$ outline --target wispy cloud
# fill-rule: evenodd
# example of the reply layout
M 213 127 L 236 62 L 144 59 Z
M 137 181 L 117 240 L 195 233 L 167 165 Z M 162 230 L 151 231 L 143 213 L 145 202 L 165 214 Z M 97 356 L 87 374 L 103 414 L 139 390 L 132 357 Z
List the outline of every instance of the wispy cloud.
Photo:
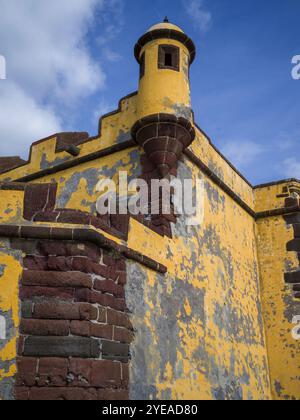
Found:
M 0 27 L 1 53 L 5 56 L 7 64 L 7 80 L 0 81 L 0 155 L 19 154 L 26 158 L 30 144 L 34 141 L 66 128 L 70 117 L 78 112 L 81 100 L 101 91 L 106 86 L 106 76 L 103 63 L 108 57 L 102 60 L 93 56 L 88 39 L 89 31 L 101 22 L 101 31 L 106 37 L 113 34 L 113 19 L 119 19 L 123 0 L 51 0 L 51 2 L 36 0 L 21 1 L 17 0 L 0 0 Z M 112 54 L 109 59 L 117 59 Z
M 296 178 L 300 179 L 300 160 L 294 157 L 292 157 L 285 159 L 283 162 L 283 175 L 288 178 Z
M 211 12 L 206 9 L 204 5 L 204 1 L 202 0 L 183 0 L 183 2 L 185 9 L 187 13 L 193 21 L 195 25 L 200 31 L 205 32 L 209 30 L 211 26 L 212 22 L 212 16 Z
M 264 151 L 263 147 L 259 144 L 253 141 L 241 139 L 237 141 L 229 141 L 224 144 L 222 148 L 222 151 L 227 158 L 236 166 L 240 169 L 244 169 L 248 167 L 253 164 L 253 163 Z
M 110 112 L 114 110 L 115 106 L 108 103 L 104 97 L 100 100 L 99 104 L 95 110 L 93 114 L 93 122 L 98 122 L 100 117 L 101 117 Z
M 100 47 L 105 58 L 113 62 L 119 61 L 122 57 L 108 46 L 114 40 L 115 40 L 122 31 L 125 23 L 124 18 L 124 0 L 104 0 L 105 6 L 100 16 L 100 22 L 103 26 L 103 30 L 101 35 L 97 37 L 97 42 Z
M 103 57 L 108 61 L 114 63 L 119 62 L 122 58 L 122 56 L 108 47 L 104 47 L 102 50 Z

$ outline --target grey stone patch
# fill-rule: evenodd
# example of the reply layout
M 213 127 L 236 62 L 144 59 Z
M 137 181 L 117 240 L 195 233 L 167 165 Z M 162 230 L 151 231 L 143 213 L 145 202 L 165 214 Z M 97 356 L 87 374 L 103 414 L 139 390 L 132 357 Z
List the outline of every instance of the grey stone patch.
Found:
M 172 399 L 172 389 L 168 389 L 164 390 L 161 394 L 161 398 L 160 399 L 164 401 L 171 401 Z
M 165 97 L 163 101 L 163 106 L 170 109 L 171 108 L 177 117 L 182 117 L 188 120 L 190 120 L 192 117 L 192 111 L 191 106 L 187 106 L 184 104 L 177 103 L 173 103 L 168 97 Z
M 222 168 L 218 166 L 217 165 L 211 158 L 208 163 L 208 165 L 209 169 L 213 171 L 223 182 L 224 180 L 224 174 Z
M 4 213 L 8 215 L 12 213 L 13 211 L 14 210 L 10 207 L 11 208 L 7 208 Z
M 130 385 L 130 400 L 143 401 L 157 401 L 158 399 L 157 394 L 157 390 L 155 386 L 150 386 L 146 384 L 141 383 L 139 384 L 134 384 Z M 135 396 L 134 398 L 131 396 Z
M 250 385 L 250 376 L 248 372 L 247 373 L 244 366 L 243 373 L 240 378 L 240 380 L 241 384 L 246 385 Z
M 207 194 L 207 198 L 211 206 L 213 213 L 216 214 L 220 212 L 220 211 L 224 212 L 225 210 L 225 196 L 223 195 L 221 196 L 218 190 L 219 189 L 214 188 L 207 180 L 205 183 L 205 189 Z
M 275 381 L 274 384 L 275 389 L 278 396 L 281 397 L 283 390 L 283 388 L 279 381 Z
M 262 303 L 260 299 L 260 284 L 258 266 L 256 262 L 254 264 L 254 276 L 256 280 L 257 288 L 258 292 L 256 298 L 255 297 L 258 316 L 258 322 L 260 330 L 261 343 L 260 344 L 265 347 L 266 346 L 265 337 L 265 324 L 263 316 L 263 310 Z M 266 372 L 269 372 L 269 369 L 266 361 L 265 360 L 266 366 Z
M 45 153 L 43 153 L 41 160 L 40 169 L 43 170 L 48 169 L 48 168 L 56 166 L 65 162 L 70 159 L 68 157 L 60 158 L 56 158 L 53 162 L 49 162 L 47 159 L 47 154 Z
M 214 323 L 218 326 L 219 332 L 220 337 L 224 337 L 228 340 L 238 343 L 245 343 L 249 345 L 262 345 L 260 337 L 262 336 L 259 334 L 258 340 L 254 325 L 254 321 L 248 313 L 243 313 L 233 306 L 231 301 L 226 299 L 226 303 L 222 306 L 216 301 L 214 311 Z
M 254 359 L 253 354 L 249 351 L 243 361 L 248 368 L 251 372 L 253 377 L 256 378 L 258 384 L 258 388 L 256 389 L 260 392 L 261 398 L 263 400 L 266 396 L 264 392 L 265 386 L 270 384 L 269 383 L 269 371 L 268 369 L 264 371 L 261 370 L 261 366 L 257 365 L 257 361 L 255 360 Z
M 213 394 L 215 399 L 217 400 L 226 401 L 242 401 L 243 399 L 243 391 L 238 381 L 234 382 L 234 381 L 225 386 L 224 388 L 220 387 L 218 388 L 213 390 Z
M 4 264 L 0 264 L 0 276 L 1 278 L 4 274 L 5 270 L 7 266 Z
M 130 399 L 151 399 L 150 394 L 146 395 L 146 390 L 151 390 L 152 394 L 157 380 L 163 382 L 167 364 L 171 365 L 175 380 L 182 377 L 183 371 L 182 361 L 177 359 L 177 353 L 179 350 L 183 357 L 187 357 L 185 345 L 182 341 L 178 324 L 178 313 L 181 313 L 180 320 L 188 326 L 191 317 L 185 313 L 184 305 L 187 298 L 192 308 L 193 320 L 198 319 L 200 324 L 205 328 L 204 291 L 196 289 L 190 284 L 168 277 L 157 274 L 155 284 L 151 289 L 147 288 L 147 272 L 137 264 L 128 261 L 127 270 L 126 301 L 132 316 L 132 321 L 136 331 L 135 340 L 131 346 L 131 376 Z M 207 357 L 205 350 L 204 340 L 199 339 L 199 345 L 192 357 L 192 362 L 198 370 L 206 363 Z M 144 322 L 147 311 L 151 312 L 151 324 L 155 333 L 157 344 L 153 350 L 153 338 L 150 330 Z M 155 311 L 147 306 L 147 298 L 159 309 Z M 171 388 L 162 395 L 167 399 L 171 399 Z M 149 366 L 160 366 L 158 371 L 149 370 Z M 172 293 L 168 293 L 168 288 L 172 288 Z M 148 295 L 144 296 L 146 288 Z
M 4 350 L 3 349 L 11 339 L 15 337 L 17 333 L 16 329 L 14 325 L 12 314 L 12 310 L 11 310 L 7 312 L 3 312 L 1 309 L 0 312 L 0 316 L 4 318 L 5 321 L 6 337 L 5 339 L 0 339 L 0 350 Z
M 190 120 L 192 117 L 192 110 L 190 106 L 186 106 L 183 104 L 174 104 L 173 108 L 175 113 L 177 117 L 182 117 L 188 120 Z
M 141 155 L 137 148 L 131 151 L 128 155 L 129 159 L 129 164 L 130 168 L 129 171 L 128 182 L 141 176 L 142 170 L 140 163 L 140 159 Z M 126 157 L 117 161 L 114 165 L 109 167 L 105 166 L 101 168 L 101 175 L 111 179 L 115 176 L 115 174 L 123 170 L 128 167 L 128 163 Z
M 131 132 L 129 131 L 130 132 L 125 132 L 125 131 L 121 129 L 119 132 L 119 133 L 116 139 L 116 143 L 119 144 L 126 142 L 126 141 L 130 141 L 131 139 Z
M 238 401 L 243 400 L 243 392 L 241 384 L 241 379 L 236 377 L 235 372 L 235 366 L 236 360 L 234 350 L 232 350 L 230 360 L 230 364 L 229 371 L 220 364 L 214 357 L 210 357 L 210 379 L 212 386 L 212 393 L 215 400 L 221 400 Z
M 57 208 L 66 208 L 72 196 L 78 189 L 81 179 L 85 179 L 87 183 L 87 190 L 89 195 L 92 195 L 95 187 L 99 179 L 99 170 L 91 168 L 93 169 L 88 169 L 82 172 L 76 172 L 66 181 L 65 186 L 62 192 L 57 199 Z
M 299 315 L 300 313 L 300 302 L 299 300 L 295 300 L 293 296 L 293 292 L 290 285 L 286 284 L 285 287 L 284 292 L 284 302 L 285 306 L 284 315 L 286 320 L 291 324 L 294 317 Z
M 6 401 L 10 401 L 15 399 L 14 396 L 14 378 L 5 378 L 0 381 L 0 400 Z
M 14 216 L 9 219 L 9 223 L 12 224 L 12 223 L 16 223 L 21 222 L 19 221 L 23 219 L 23 210 L 21 208 L 17 208 L 17 210 L 15 216 Z M 8 209 L 9 210 L 5 211 L 6 214 L 10 214 L 13 212 Z M 4 220 L 4 217 L 0 217 L 0 220 Z
M 0 248 L 0 252 L 10 256 L 12 257 L 18 261 L 22 262 L 22 253 L 18 250 L 16 250 L 9 248 L 10 244 L 10 241 L 7 237 L 4 241 L 5 244 L 7 244 L 7 248 L 2 246 Z

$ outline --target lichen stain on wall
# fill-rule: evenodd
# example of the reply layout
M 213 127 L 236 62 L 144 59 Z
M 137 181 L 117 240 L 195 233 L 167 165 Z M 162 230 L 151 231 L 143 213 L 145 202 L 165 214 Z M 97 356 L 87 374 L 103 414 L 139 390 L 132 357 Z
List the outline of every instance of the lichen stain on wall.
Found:
M 19 279 L 22 271 L 21 262 L 21 253 L 19 252 L 1 248 L 0 251 L 0 316 L 4 322 L 2 324 L 0 342 L 0 399 L 5 400 L 13 399 L 13 390 L 14 376 L 16 372 L 17 341 L 19 322 L 19 298 L 18 294 L 19 286 Z
M 136 339 L 133 345 L 131 397 L 139 399 L 194 399 L 267 399 L 271 398 L 268 374 L 268 366 L 262 315 L 253 219 L 242 210 L 226 195 L 205 179 L 206 192 L 205 203 L 205 218 L 202 226 L 188 228 L 183 217 L 173 227 L 174 238 L 164 248 L 162 239 L 155 246 L 160 254 L 160 261 L 169 266 L 170 270 L 167 277 L 156 274 L 133 263 L 128 264 L 129 275 L 126 297 L 132 316 L 132 322 L 136 330 Z M 203 177 L 201 172 L 187 162 L 179 164 L 179 179 Z M 136 246 L 148 249 L 147 236 L 138 234 L 135 238 Z

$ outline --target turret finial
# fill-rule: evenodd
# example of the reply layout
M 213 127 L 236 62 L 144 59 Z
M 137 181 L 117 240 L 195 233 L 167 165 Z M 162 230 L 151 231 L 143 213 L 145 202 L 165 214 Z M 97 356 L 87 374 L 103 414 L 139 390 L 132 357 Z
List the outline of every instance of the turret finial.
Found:
M 165 16 L 164 23 L 169 23 L 169 20 L 167 16 Z

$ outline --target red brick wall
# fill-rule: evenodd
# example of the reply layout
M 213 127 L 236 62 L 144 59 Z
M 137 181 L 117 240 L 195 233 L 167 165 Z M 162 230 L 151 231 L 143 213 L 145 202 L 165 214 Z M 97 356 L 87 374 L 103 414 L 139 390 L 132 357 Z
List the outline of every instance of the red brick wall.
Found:
M 74 400 L 78 399 L 89 400 L 128 399 L 130 344 L 133 339 L 133 333 L 126 307 L 124 287 L 126 280 L 126 261 L 121 260 L 92 244 L 61 241 L 14 240 L 13 247 L 24 250 L 24 268 L 20 291 L 20 296 L 22 303 L 22 314 L 18 354 L 18 370 L 15 389 L 16 399 L 23 400 Z

